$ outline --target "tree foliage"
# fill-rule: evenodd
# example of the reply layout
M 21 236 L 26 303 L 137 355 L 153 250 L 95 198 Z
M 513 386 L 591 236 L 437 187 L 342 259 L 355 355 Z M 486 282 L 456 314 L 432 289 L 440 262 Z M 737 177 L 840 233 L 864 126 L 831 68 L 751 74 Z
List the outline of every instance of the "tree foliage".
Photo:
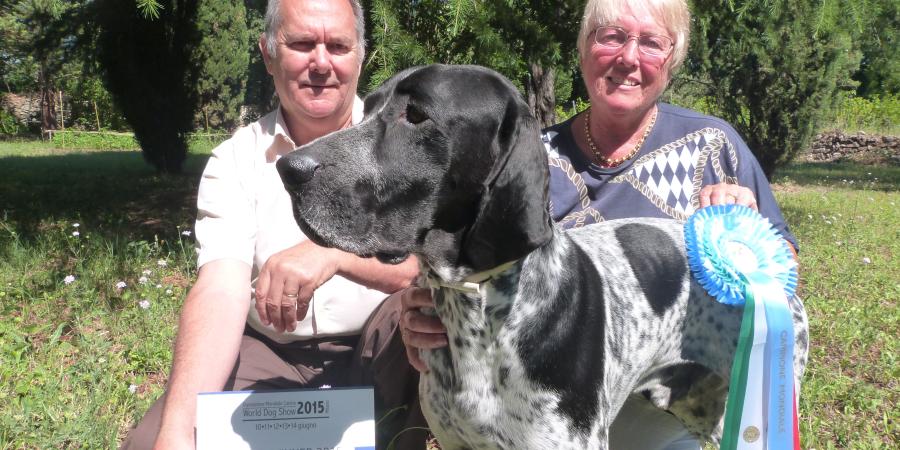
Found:
M 865 25 L 864 30 L 861 34 L 860 47 L 862 54 L 860 69 L 853 78 L 860 83 L 857 93 L 864 97 L 876 98 L 882 95 L 900 95 L 900 3 L 896 0 L 879 0 L 867 2 L 865 13 Z
M 247 44 L 249 37 L 246 9 L 243 2 L 226 2 L 219 0 L 199 0 L 196 23 L 196 46 L 190 54 L 191 64 L 198 71 L 195 87 L 198 104 L 198 114 L 202 126 L 208 129 L 210 127 L 232 129 L 238 124 L 246 86 L 249 55 Z
M 572 75 L 577 72 L 574 44 L 581 12 L 580 1 L 509 0 L 371 0 L 365 5 L 369 14 L 371 50 L 364 83 L 371 89 L 396 72 L 410 66 L 427 63 L 478 64 L 493 68 L 509 78 L 526 94 L 533 112 L 544 124 L 554 122 L 557 95 L 567 100 L 572 91 Z
M 693 0 L 694 23 L 691 61 L 687 69 L 694 70 L 693 76 L 708 77 L 707 97 L 717 102 L 717 108 L 742 134 L 755 154 L 767 176 L 771 176 L 777 166 L 786 162 L 808 145 L 821 120 L 832 108 L 840 90 L 854 87 L 849 82 L 859 63 L 859 56 L 854 50 L 853 41 L 857 28 L 853 15 L 847 14 L 840 0 L 752 0 L 729 2 L 727 7 L 714 0 Z
M 193 129 L 197 95 L 196 89 L 198 73 L 191 58 L 193 49 L 197 47 L 197 2 L 186 0 L 159 0 L 156 18 L 146 17 L 134 3 L 117 0 L 94 0 L 93 9 L 98 38 L 96 52 L 108 88 L 122 112 L 132 127 L 146 160 L 162 172 L 179 172 L 187 151 L 186 135 Z
M 248 59 L 247 74 L 247 84 L 244 97 L 244 105 L 249 110 L 247 118 L 254 120 L 274 108 L 277 103 L 277 99 L 271 77 L 267 72 L 262 57 L 258 48 L 258 41 L 260 34 L 264 32 L 264 17 L 267 4 L 267 0 L 244 0 L 247 16 L 247 27 L 248 31 L 247 42 Z

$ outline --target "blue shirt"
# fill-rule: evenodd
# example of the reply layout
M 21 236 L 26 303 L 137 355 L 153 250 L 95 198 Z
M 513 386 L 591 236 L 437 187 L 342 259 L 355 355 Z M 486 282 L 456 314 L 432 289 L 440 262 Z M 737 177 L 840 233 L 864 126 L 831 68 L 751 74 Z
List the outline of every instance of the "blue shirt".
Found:
M 755 193 L 760 214 L 768 219 L 779 233 L 797 249 L 797 243 L 785 222 L 766 178 L 757 161 L 745 143 L 731 126 L 723 120 L 664 103 L 659 103 L 656 123 L 636 155 L 616 168 L 603 168 L 590 161 L 576 145 L 571 131 L 573 118 L 545 129 L 542 137 L 549 156 L 550 172 L 550 209 L 553 220 L 564 228 L 572 228 L 611 219 L 642 217 L 671 218 L 684 221 L 699 207 L 699 191 L 702 186 L 725 182 L 747 187 Z

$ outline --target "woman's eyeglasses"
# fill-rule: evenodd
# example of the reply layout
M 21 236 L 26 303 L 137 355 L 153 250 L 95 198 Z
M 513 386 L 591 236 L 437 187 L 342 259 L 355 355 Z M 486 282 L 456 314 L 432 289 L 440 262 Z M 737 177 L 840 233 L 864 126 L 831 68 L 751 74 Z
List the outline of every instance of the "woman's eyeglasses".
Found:
M 626 45 L 629 40 L 635 39 L 638 45 L 639 51 L 644 55 L 656 58 L 665 58 L 671 53 L 674 43 L 672 39 L 668 37 L 660 35 L 645 34 L 639 35 L 629 35 L 624 29 L 614 26 L 603 26 L 596 29 L 594 33 L 594 41 L 602 48 L 611 51 L 617 51 Z

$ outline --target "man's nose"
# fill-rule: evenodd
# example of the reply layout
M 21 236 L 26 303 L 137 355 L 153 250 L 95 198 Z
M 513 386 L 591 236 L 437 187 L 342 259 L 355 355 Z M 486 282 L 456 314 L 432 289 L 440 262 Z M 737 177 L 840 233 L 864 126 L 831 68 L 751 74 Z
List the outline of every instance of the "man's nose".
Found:
M 318 43 L 313 50 L 311 55 L 310 68 L 319 73 L 328 73 L 331 69 L 331 55 L 325 43 Z

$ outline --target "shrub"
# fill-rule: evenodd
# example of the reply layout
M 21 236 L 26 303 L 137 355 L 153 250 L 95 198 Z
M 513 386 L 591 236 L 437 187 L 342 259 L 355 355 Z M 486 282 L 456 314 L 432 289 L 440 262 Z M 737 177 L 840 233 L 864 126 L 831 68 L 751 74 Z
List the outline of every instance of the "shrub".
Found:
M 25 128 L 18 120 L 15 116 L 4 110 L 0 109 L 0 136 L 5 137 L 10 137 L 17 136 L 24 132 Z
M 100 132 L 76 131 L 59 131 L 52 134 L 51 143 L 58 148 L 91 149 L 105 150 L 122 149 L 139 149 L 140 147 L 132 134 L 128 133 Z
M 848 132 L 863 131 L 881 134 L 895 135 L 900 134 L 900 94 L 889 94 L 867 98 L 851 96 L 843 99 L 836 110 L 831 122 L 827 128 Z

